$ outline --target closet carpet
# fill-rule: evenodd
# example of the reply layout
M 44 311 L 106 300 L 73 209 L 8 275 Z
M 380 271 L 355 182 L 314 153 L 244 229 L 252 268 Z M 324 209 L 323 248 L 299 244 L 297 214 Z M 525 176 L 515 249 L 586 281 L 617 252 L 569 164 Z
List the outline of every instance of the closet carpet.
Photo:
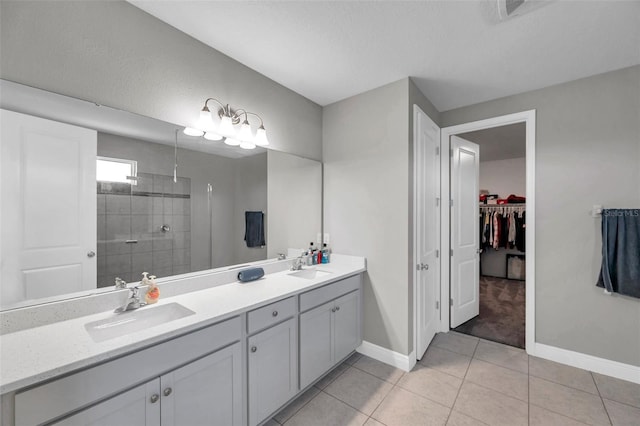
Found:
M 521 348 L 525 348 L 525 282 L 492 277 L 480 276 L 480 315 L 453 329 L 458 332 Z

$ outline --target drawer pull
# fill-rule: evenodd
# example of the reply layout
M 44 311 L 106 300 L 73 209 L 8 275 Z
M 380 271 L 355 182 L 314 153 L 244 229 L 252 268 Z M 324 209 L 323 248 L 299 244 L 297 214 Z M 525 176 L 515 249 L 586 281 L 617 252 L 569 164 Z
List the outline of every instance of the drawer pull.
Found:
M 278 315 L 278 311 L 276 310 L 277 311 L 273 311 L 272 314 L 273 317 L 277 317 Z
M 172 389 L 171 387 L 167 387 L 169 388 L 164 389 L 163 394 L 165 395 L 163 396 L 168 396 L 172 393 Z
M 153 404 L 157 402 L 159 399 L 160 398 L 158 394 L 153 394 L 150 398 L 150 402 Z
M 257 347 L 256 346 L 252 346 L 250 350 L 251 350 L 252 353 L 255 353 L 257 351 Z

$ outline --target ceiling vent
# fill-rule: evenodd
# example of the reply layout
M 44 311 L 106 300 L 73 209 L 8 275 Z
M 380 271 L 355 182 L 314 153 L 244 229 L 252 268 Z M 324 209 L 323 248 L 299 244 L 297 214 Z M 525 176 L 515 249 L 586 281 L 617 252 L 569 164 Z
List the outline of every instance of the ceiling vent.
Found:
M 495 0 L 497 4 L 497 10 L 499 18 L 503 21 L 529 12 L 547 4 L 551 3 L 551 1 L 531 0 Z

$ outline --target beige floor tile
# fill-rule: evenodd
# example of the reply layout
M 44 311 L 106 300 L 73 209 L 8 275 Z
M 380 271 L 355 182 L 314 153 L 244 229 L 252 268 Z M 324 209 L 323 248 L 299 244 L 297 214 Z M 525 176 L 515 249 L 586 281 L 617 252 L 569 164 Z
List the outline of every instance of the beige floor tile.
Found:
M 452 411 L 447 422 L 447 426 L 483 426 L 487 424 L 478 420 L 456 411 Z
M 480 339 L 474 355 L 474 358 L 488 362 L 526 374 L 528 373 L 528 355 L 524 350 L 501 344 L 493 342 L 488 342 L 484 340 Z
M 492 425 L 506 425 L 515 426 L 528 424 L 528 404 L 518 399 L 510 397 L 490 389 L 465 381 L 462 386 L 454 407 L 454 411 L 458 411 L 471 417 Z
M 397 384 L 397 386 L 447 406 L 452 407 L 461 385 L 462 385 L 462 379 L 456 377 L 431 368 L 420 366 L 419 365 L 414 370 L 404 375 Z
M 531 356 L 529 360 L 529 374 L 533 376 L 591 393 L 598 394 L 594 381 L 589 371 L 573 367 L 536 357 Z
M 363 355 L 357 352 L 355 352 L 348 358 L 344 361 L 349 365 L 352 365 L 360 359 Z
M 509 396 L 517 398 L 528 403 L 528 383 L 529 379 L 528 375 L 477 359 L 473 359 L 466 374 L 465 381 L 470 381 L 489 388 Z
M 534 405 L 530 405 L 529 410 L 529 426 L 585 426 L 585 423 L 579 422 L 568 417 L 564 416 Z
M 479 340 L 480 339 L 451 331 L 447 333 L 437 333 L 432 342 L 431 345 L 452 351 L 469 357 L 473 355 Z
M 327 374 L 314 385 L 321 390 L 325 388 L 345 371 L 349 368 L 349 364 L 345 363 L 340 364 Z
M 366 422 L 368 417 L 353 408 L 329 395 L 321 391 L 307 404 L 290 419 L 284 425 L 289 426 L 358 426 L 362 425 Z
M 471 358 L 463 355 L 439 348 L 439 347 L 430 346 L 424 356 L 419 362 L 424 366 L 434 368 L 457 377 L 464 378 L 470 362 Z
M 290 418 L 320 392 L 319 388 L 311 387 L 296 399 L 284 408 L 272 418 L 281 424 L 286 422 Z
M 640 385 L 630 382 L 599 374 L 593 372 L 593 376 L 602 397 L 611 400 L 634 406 L 640 408 Z
M 328 386 L 324 390 L 324 391 L 354 408 L 370 416 L 376 408 L 393 387 L 393 385 L 356 368 L 351 367 L 341 375 Z
M 635 407 L 628 405 L 605 399 L 603 400 L 610 418 L 612 422 L 613 426 L 636 426 L 640 425 L 640 408 Z
M 529 380 L 530 386 L 530 403 L 547 409 L 585 423 L 592 425 L 610 425 L 609 420 L 601 400 L 599 396 L 531 376 Z
M 366 356 L 363 356 L 353 364 L 353 366 L 377 377 L 381 379 L 395 384 L 404 374 L 404 371 Z
M 372 418 L 369 418 L 365 424 L 363 425 L 366 426 L 385 426 L 385 425 L 379 422 Z
M 377 420 L 388 426 L 418 426 L 445 425 L 450 411 L 448 408 L 398 387 L 395 387 L 383 401 L 373 414 L 372 417 Z

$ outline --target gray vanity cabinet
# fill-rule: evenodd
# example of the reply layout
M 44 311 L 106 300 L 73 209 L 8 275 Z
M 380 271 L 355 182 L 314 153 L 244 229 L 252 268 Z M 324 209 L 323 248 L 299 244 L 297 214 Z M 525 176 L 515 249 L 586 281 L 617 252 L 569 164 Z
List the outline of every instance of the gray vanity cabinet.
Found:
M 237 343 L 231 346 L 213 353 L 130 390 L 126 391 L 54 424 L 58 426 L 100 425 L 155 426 L 207 425 L 236 426 L 242 425 L 242 411 L 241 344 Z
M 336 364 L 356 349 L 361 344 L 360 329 L 360 291 L 356 290 L 304 313 L 300 314 L 300 388 L 303 389 L 311 384 Z
M 249 421 L 250 426 L 256 426 L 297 394 L 297 329 L 295 317 L 290 319 L 254 335 L 248 338 L 248 389 Z

